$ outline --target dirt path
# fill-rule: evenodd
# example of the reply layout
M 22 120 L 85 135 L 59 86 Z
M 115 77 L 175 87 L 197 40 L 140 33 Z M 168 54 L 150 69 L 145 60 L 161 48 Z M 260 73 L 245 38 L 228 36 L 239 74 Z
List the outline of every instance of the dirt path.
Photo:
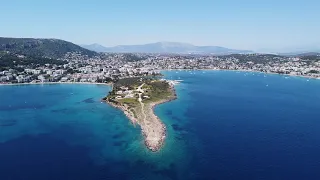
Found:
M 141 97 L 143 90 L 140 88 L 142 88 L 144 84 L 142 84 L 142 85 L 138 87 L 137 91 L 141 92 L 137 94 L 139 95 L 138 101 L 140 102 L 141 108 L 141 112 L 143 116 L 143 120 L 144 126 L 148 132 L 148 124 L 146 123 L 147 115 L 145 114 L 144 107 L 144 103 L 142 101 L 142 97 Z
M 145 83 L 143 83 L 135 89 L 134 94 L 140 104 L 136 104 L 135 108 L 134 106 L 134 111 L 136 111 L 136 114 L 132 113 L 127 113 L 131 111 L 124 105 L 119 104 L 121 105 L 114 104 L 114 106 L 119 108 L 124 111 L 128 118 L 140 125 L 144 139 L 145 144 L 150 150 L 155 152 L 159 150 L 163 144 L 164 140 L 166 136 L 166 129 L 165 125 L 161 121 L 155 114 L 153 109 L 155 105 L 163 103 L 171 100 L 170 98 L 166 99 L 164 99 L 161 101 L 155 102 L 143 101 L 143 97 L 144 91 L 143 86 L 144 88 Z M 114 103 L 110 102 L 108 103 L 112 104 Z M 173 95 L 175 95 L 173 90 Z

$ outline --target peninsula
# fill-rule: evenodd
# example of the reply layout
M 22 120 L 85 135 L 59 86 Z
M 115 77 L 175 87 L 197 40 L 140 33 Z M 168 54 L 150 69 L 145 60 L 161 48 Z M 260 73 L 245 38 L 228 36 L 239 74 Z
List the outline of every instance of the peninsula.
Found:
M 161 79 L 161 80 L 153 78 L 145 77 L 135 77 L 133 78 L 128 78 L 120 79 L 113 83 L 112 91 L 103 99 L 105 101 L 114 107 L 121 109 L 125 114 L 132 122 L 134 124 L 138 124 L 141 128 L 142 133 L 144 137 L 144 141 L 146 146 L 152 151 L 158 151 L 163 144 L 166 136 L 166 127 L 162 121 L 155 115 L 153 110 L 156 105 L 170 101 L 176 99 L 174 87 L 175 82 Z

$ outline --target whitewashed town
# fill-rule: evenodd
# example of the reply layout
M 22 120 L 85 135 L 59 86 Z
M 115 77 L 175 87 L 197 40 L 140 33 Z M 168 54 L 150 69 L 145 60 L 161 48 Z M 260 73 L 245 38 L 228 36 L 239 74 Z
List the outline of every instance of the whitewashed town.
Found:
M 183 55 L 171 54 L 167 55 L 161 54 L 120 53 L 103 53 L 89 58 L 88 56 L 72 52 L 74 53 L 68 53 L 62 58 L 57 59 L 63 63 L 44 64 L 40 65 L 34 64 L 18 65 L 13 68 L 7 69 L 0 71 L 0 84 L 23 83 L 67 82 L 105 83 L 117 79 L 127 77 L 143 76 L 159 74 L 161 70 L 189 69 L 192 70 L 200 69 L 227 70 L 255 71 L 259 72 L 283 74 L 313 78 L 320 78 L 320 56 L 302 56 L 298 57 L 290 56 L 283 56 L 267 54 L 239 54 L 219 56 L 209 55 Z M 23 59 L 24 55 L 14 54 L 18 58 Z

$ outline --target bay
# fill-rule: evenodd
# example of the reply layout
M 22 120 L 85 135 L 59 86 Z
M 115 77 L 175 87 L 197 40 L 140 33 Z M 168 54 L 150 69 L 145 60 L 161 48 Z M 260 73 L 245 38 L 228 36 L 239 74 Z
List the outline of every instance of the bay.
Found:
M 149 151 L 144 145 L 140 129 L 131 124 L 121 111 L 99 101 L 110 91 L 111 86 L 70 84 L 44 85 L 0 86 L 0 179 L 167 179 L 319 179 L 320 157 L 319 153 L 320 147 L 320 80 L 249 72 L 225 71 L 164 71 L 165 78 L 183 81 L 176 86 L 178 100 L 156 106 L 155 112 L 168 128 L 168 135 L 161 151 L 154 153 Z

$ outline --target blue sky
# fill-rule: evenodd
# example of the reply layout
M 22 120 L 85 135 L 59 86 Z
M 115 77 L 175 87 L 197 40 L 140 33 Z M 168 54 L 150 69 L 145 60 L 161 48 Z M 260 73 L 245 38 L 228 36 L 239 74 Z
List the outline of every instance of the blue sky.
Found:
M 0 0 L 2 20 L 0 31 L 0 36 L 19 37 L 58 38 L 80 44 L 98 43 L 107 46 L 126 44 L 141 44 L 162 41 L 167 41 L 191 43 L 197 45 L 215 45 L 241 49 L 280 49 L 292 47 L 319 47 L 320 41 L 320 1 L 314 0 L 297 1 L 293 0 L 160 0 L 156 1 L 152 0 L 55 0 L 12 0 L 8 1 Z

